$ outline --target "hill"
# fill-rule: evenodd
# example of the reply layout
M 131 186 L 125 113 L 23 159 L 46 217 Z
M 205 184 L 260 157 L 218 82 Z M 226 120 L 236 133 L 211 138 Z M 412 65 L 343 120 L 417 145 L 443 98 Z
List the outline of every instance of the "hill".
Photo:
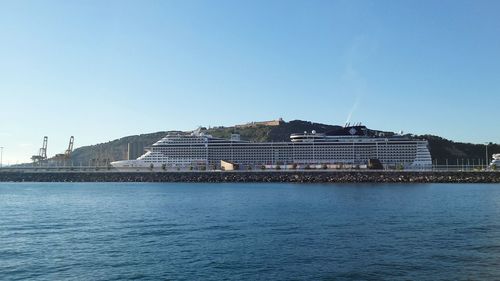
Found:
M 445 165 L 447 161 L 451 165 L 463 164 L 461 163 L 467 164 L 467 160 L 472 165 L 476 165 L 479 163 L 483 163 L 486 156 L 486 148 L 485 144 L 477 144 L 456 142 L 433 135 L 423 135 L 416 138 L 426 139 L 429 143 L 429 149 L 434 162 L 440 165 Z M 491 143 L 488 146 L 488 162 L 491 162 L 491 155 L 495 153 L 500 153 L 500 145 Z
M 314 130 L 320 133 L 337 129 L 342 126 L 324 124 L 298 120 L 287 122 L 283 122 L 276 126 L 258 124 L 251 126 L 240 126 L 205 128 L 207 134 L 211 134 L 215 137 L 229 138 L 232 133 L 240 133 L 241 139 L 246 140 L 259 142 L 266 141 L 288 141 L 291 133 L 297 133 Z M 109 162 L 127 159 L 128 153 L 128 143 L 134 144 L 139 147 L 141 153 L 144 147 L 149 146 L 163 137 L 168 133 L 167 130 L 153 133 L 129 136 L 104 143 L 76 148 L 72 155 L 72 161 L 74 165 L 104 165 Z M 429 135 L 415 136 L 415 137 L 428 140 L 431 154 L 434 160 L 439 164 L 445 164 L 447 158 L 450 165 L 456 164 L 457 161 L 467 163 L 467 159 L 472 163 L 478 163 L 485 160 L 485 145 L 455 142 L 437 136 Z M 497 144 L 492 144 L 488 146 L 490 158 L 492 153 L 500 153 L 500 146 Z M 384 132 L 387 134 L 394 134 L 391 132 Z

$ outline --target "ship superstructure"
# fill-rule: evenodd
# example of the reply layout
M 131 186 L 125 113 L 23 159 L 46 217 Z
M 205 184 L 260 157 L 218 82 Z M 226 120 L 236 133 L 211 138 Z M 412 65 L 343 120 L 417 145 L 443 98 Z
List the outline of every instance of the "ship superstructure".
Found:
M 408 136 L 394 135 L 386 136 L 382 133 L 370 130 L 363 126 L 347 126 L 335 131 L 325 133 L 307 132 L 290 135 L 290 141 L 280 142 L 256 142 L 242 141 L 238 134 L 233 134 L 230 139 L 217 138 L 204 133 L 199 129 L 189 133 L 171 133 L 147 148 L 147 152 L 135 160 L 116 161 L 111 163 L 114 167 L 163 167 L 190 168 L 219 169 L 221 160 L 249 167 L 258 167 L 264 165 L 300 165 L 304 166 L 321 164 L 356 165 L 366 165 L 370 159 L 378 159 L 384 167 L 396 167 L 418 169 L 426 169 L 431 167 L 432 163 L 427 141 L 415 139 Z

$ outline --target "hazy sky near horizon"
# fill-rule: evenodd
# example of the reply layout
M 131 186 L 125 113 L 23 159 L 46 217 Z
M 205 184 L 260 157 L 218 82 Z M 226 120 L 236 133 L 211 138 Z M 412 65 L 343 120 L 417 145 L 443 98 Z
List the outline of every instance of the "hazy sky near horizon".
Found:
M 460 0 L 367 1 L 357 0 L 333 1 L 252 0 L 111 1 L 16 1 L 0 0 L 0 146 L 4 146 L 4 164 L 27 161 L 40 148 L 44 134 L 49 136 L 49 155 L 63 152 L 71 135 L 75 136 L 75 147 L 103 142 L 128 135 L 174 129 L 189 130 L 199 126 L 229 125 L 282 117 L 286 120 L 300 119 L 332 124 L 343 124 L 347 121 L 362 122 L 371 128 L 420 134 L 436 134 L 453 140 L 480 143 L 488 141 L 500 143 L 499 110 L 500 94 L 500 1 Z

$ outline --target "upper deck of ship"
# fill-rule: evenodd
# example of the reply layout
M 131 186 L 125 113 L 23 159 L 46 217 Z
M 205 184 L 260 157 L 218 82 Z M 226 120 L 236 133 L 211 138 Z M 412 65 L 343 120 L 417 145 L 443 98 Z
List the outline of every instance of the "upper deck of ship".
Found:
M 359 125 L 353 126 L 347 126 L 336 130 L 323 133 L 318 133 L 314 131 L 310 133 L 306 132 L 299 134 L 295 133 L 290 136 L 292 142 L 328 142 L 351 141 L 393 141 L 410 140 L 409 136 L 398 135 L 391 133 L 384 132 L 371 130 L 365 126 Z
M 410 137 L 396 134 L 372 130 L 360 125 L 348 126 L 332 131 L 324 133 L 318 133 L 314 131 L 310 132 L 298 133 L 290 134 L 290 141 L 272 142 L 257 142 L 242 140 L 239 134 L 231 134 L 231 138 L 225 138 L 215 137 L 202 131 L 199 129 L 192 132 L 174 132 L 170 133 L 166 136 L 152 145 L 152 147 L 170 146 L 201 145 L 246 145 L 250 144 L 257 145 L 271 145 L 286 144 L 329 143 L 348 143 L 355 142 L 359 143 L 390 142 L 398 142 L 419 141 Z

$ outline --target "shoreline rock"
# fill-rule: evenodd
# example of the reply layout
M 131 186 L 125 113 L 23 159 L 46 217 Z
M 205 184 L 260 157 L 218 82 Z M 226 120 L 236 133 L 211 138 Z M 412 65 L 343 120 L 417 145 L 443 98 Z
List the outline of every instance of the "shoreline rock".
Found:
M 208 172 L 0 172 L 0 182 L 198 182 L 202 183 L 245 182 L 304 183 L 500 183 L 500 172 L 433 172 L 373 171 L 366 172 L 360 171 L 328 171 L 314 172 L 306 171 L 284 172 L 275 171 L 269 172 L 213 172 Z

